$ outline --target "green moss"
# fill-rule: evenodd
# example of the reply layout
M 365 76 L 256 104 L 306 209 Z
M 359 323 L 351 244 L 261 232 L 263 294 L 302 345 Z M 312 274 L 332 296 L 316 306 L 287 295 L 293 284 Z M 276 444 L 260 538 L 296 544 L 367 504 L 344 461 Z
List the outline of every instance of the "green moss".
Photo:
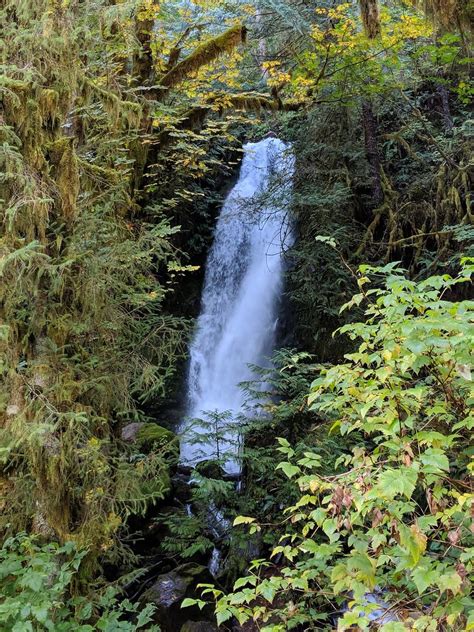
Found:
M 161 78 L 160 85 L 170 89 L 174 87 L 204 66 L 210 63 L 225 53 L 229 53 L 240 44 L 245 42 L 246 34 L 246 30 L 244 26 L 238 24 L 233 26 L 224 32 L 200 45 L 188 56 L 178 63 Z
M 139 430 L 137 434 L 137 446 L 142 449 L 146 450 L 150 450 L 154 447 L 165 448 L 169 448 L 174 451 L 177 450 L 178 442 L 176 435 L 171 431 L 155 423 L 145 423 Z
M 43 88 L 39 94 L 38 101 L 43 120 L 49 116 L 56 117 L 58 109 L 59 103 L 59 94 L 57 90 L 47 88 Z

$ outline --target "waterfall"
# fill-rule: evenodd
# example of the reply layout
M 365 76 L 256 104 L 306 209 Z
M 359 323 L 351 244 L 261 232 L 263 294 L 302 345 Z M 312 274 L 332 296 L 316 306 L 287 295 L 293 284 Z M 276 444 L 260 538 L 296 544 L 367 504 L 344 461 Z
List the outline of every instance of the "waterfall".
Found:
M 273 349 L 279 299 L 282 287 L 283 265 L 283 251 L 292 241 L 287 211 L 294 167 L 294 159 L 288 146 L 279 139 L 268 138 L 256 143 L 246 143 L 239 179 L 225 200 L 216 227 L 213 244 L 208 255 L 201 308 L 194 339 L 191 345 L 188 381 L 188 420 L 182 428 L 181 457 L 183 463 L 194 464 L 199 461 L 219 458 L 224 461 L 224 468 L 228 474 L 238 474 L 240 469 L 238 454 L 240 438 L 236 422 L 239 413 L 243 411 L 246 396 L 238 384 L 254 378 L 250 365 L 268 365 L 268 358 Z

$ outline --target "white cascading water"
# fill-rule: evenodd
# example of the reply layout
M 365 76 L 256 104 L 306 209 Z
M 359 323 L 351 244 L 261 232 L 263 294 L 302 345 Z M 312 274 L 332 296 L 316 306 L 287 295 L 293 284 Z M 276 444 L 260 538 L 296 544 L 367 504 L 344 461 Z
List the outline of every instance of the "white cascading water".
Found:
M 243 411 L 245 394 L 238 384 L 253 379 L 252 370 L 249 365 L 266 365 L 273 348 L 278 305 L 282 287 L 283 265 L 283 252 L 292 240 L 288 217 L 288 205 L 294 169 L 294 158 L 288 145 L 276 138 L 268 138 L 256 143 L 246 143 L 239 179 L 225 200 L 217 224 L 213 244 L 208 255 L 201 309 L 195 336 L 191 346 L 188 382 L 188 420 L 204 419 L 208 422 L 184 422 L 181 446 L 181 461 L 187 465 L 208 459 L 221 458 L 227 474 L 239 474 L 239 433 L 235 422 L 237 415 Z M 210 421 L 213 413 L 229 413 L 219 419 L 217 435 Z

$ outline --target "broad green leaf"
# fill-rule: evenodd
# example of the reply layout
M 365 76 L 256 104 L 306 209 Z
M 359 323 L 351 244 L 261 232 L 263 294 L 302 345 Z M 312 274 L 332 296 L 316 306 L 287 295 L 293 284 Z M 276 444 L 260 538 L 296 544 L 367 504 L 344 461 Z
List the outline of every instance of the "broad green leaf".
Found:
M 288 478 L 291 478 L 298 474 L 302 473 L 301 472 L 300 468 L 291 464 L 287 462 L 283 462 L 278 465 L 276 469 L 281 469 L 285 474 Z
M 276 594 L 276 588 L 269 583 L 267 582 L 263 582 L 259 587 L 258 591 L 268 602 L 272 603 Z
M 460 590 L 462 582 L 460 575 L 456 571 L 451 573 L 441 575 L 438 580 L 438 584 L 441 592 L 450 591 L 455 596 Z
M 420 460 L 423 464 L 422 471 L 429 474 L 438 474 L 449 471 L 449 462 L 443 450 L 436 448 L 430 448 L 420 455 Z
M 256 519 L 252 517 L 241 516 L 237 516 L 234 520 L 233 522 L 233 526 L 235 526 L 243 524 L 249 524 L 254 523 Z
M 380 475 L 376 486 L 383 497 L 390 499 L 395 498 L 399 493 L 410 499 L 415 488 L 418 476 L 418 473 L 414 467 L 407 467 L 402 469 L 385 469 Z
M 216 612 L 216 618 L 218 626 L 219 626 L 223 623 L 228 620 L 233 616 L 231 611 L 227 609 L 223 609 Z
M 427 564 L 425 565 L 421 564 L 410 573 L 420 595 L 427 590 L 427 588 L 439 581 L 440 575 L 439 573 L 431 569 Z

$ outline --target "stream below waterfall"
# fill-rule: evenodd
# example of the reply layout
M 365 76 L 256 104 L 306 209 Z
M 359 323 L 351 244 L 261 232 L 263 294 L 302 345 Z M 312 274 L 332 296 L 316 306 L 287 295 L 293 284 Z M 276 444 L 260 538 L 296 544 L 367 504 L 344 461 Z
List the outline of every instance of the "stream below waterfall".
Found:
M 181 463 L 191 466 L 205 460 L 218 460 L 227 474 L 238 477 L 240 470 L 241 435 L 238 425 L 240 415 L 245 414 L 246 394 L 239 384 L 253 379 L 252 365 L 267 366 L 274 347 L 284 268 L 283 254 L 293 240 L 288 214 L 288 208 L 294 170 L 294 158 L 288 145 L 276 138 L 267 138 L 259 142 L 243 145 L 244 155 L 238 180 L 226 198 L 216 225 L 214 240 L 208 255 L 200 313 L 191 347 L 187 385 L 187 416 L 181 427 Z

